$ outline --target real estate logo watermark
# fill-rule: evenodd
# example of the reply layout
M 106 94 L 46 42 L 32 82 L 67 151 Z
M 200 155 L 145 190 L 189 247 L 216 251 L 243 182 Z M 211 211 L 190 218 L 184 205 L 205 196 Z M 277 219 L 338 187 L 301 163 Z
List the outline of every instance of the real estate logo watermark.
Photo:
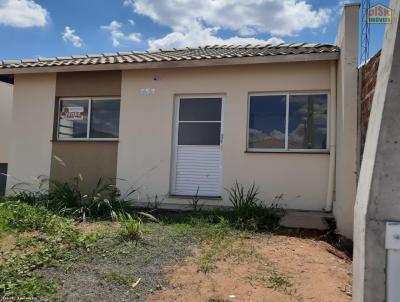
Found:
M 377 4 L 368 9 L 368 11 L 367 22 L 371 24 L 383 24 L 392 23 L 392 11 L 393 10 L 388 7 L 381 4 Z

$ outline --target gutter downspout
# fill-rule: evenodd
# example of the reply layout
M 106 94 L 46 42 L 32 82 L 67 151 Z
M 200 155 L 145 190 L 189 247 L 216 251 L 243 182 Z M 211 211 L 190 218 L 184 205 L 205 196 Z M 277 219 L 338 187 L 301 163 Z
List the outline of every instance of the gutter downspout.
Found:
M 330 85 L 331 89 L 330 110 L 330 138 L 329 140 L 330 144 L 329 148 L 330 152 L 329 162 L 328 179 L 328 185 L 327 190 L 326 203 L 324 211 L 328 212 L 332 212 L 335 183 L 336 154 L 336 129 L 337 107 L 337 66 L 336 68 L 337 61 L 331 61 L 330 66 Z

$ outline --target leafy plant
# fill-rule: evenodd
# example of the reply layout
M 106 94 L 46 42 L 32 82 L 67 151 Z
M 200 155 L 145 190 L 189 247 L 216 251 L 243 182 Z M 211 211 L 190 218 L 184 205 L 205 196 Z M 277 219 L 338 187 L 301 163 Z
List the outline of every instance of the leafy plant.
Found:
M 232 188 L 228 190 L 229 195 L 229 199 L 233 206 L 235 211 L 241 218 L 246 219 L 250 218 L 254 215 L 254 210 L 258 208 L 259 204 L 258 196 L 259 192 L 258 186 L 257 188 L 253 182 L 252 186 L 246 190 L 243 185 L 235 181 L 235 182 Z
M 48 187 L 49 181 L 48 177 L 43 175 L 39 175 L 38 177 L 34 177 L 31 182 L 20 182 L 16 184 L 11 187 L 11 191 L 13 192 L 13 195 L 7 197 L 7 200 L 21 200 L 31 205 L 35 205 L 40 204 L 44 201 L 48 199 Z
M 120 232 L 122 236 L 130 240 L 134 240 L 137 241 L 141 239 L 142 237 L 142 222 L 140 218 L 136 219 L 133 218 L 130 214 L 126 213 L 120 213 L 118 216 L 118 221 L 120 224 Z
M 280 288 L 287 289 L 287 288 L 292 286 L 292 285 L 287 277 L 283 275 L 279 274 L 275 271 L 273 271 L 271 275 L 268 279 L 269 282 L 271 287 L 279 289 L 277 288 Z
M 80 183 L 83 180 L 79 177 L 74 177 L 71 182 L 61 183 L 57 182 L 53 182 L 50 188 L 50 198 L 56 210 L 62 213 L 70 214 L 81 217 L 84 222 L 86 217 L 99 218 L 111 218 L 113 214 L 119 211 L 124 211 L 130 208 L 129 202 L 120 199 L 120 193 L 110 178 L 100 177 L 95 187 L 90 194 L 83 194 L 80 188 Z
M 17 238 L 17 243 L 20 248 L 32 246 L 34 248 L 29 252 L 10 253 L 0 264 L 0 296 L 27 296 L 38 297 L 44 294 L 54 292 L 56 288 L 56 284 L 51 281 L 44 279 L 39 270 L 42 266 L 51 266 L 56 265 L 63 260 L 73 257 L 71 251 L 75 251 L 80 249 L 85 250 L 89 247 L 94 237 L 81 235 L 71 220 L 55 215 L 43 206 L 31 206 L 25 203 L 14 201 L 4 201 L 0 206 L 0 230 L 13 232 Z M 36 231 L 31 236 L 24 239 L 17 234 L 27 231 L 31 232 Z
M 143 220 L 146 219 L 154 222 L 158 222 L 158 219 L 152 215 L 148 213 L 142 212 L 138 212 L 134 217 L 128 213 L 124 212 L 121 212 L 116 215 L 117 220 L 120 224 L 120 232 L 122 236 L 128 239 L 137 241 L 141 239 L 143 234 Z
M 293 286 L 288 277 L 279 273 L 275 270 L 273 270 L 267 281 L 268 281 L 268 286 L 277 290 L 279 290 L 288 295 L 292 296 L 298 300 L 303 301 L 301 297 L 294 295 L 296 294 L 296 290 Z
M 247 189 L 241 184 L 240 185 L 236 180 L 233 187 L 227 190 L 229 197 L 229 199 L 233 206 L 233 210 L 229 218 L 236 227 L 243 229 L 256 231 L 267 230 L 271 230 L 277 227 L 280 218 L 283 214 L 283 209 L 279 206 L 279 202 L 282 198 L 282 195 L 277 196 L 272 203 L 268 206 L 258 197 L 259 193 L 259 190 L 254 183 Z
M 6 231 L 7 230 L 15 230 L 20 232 L 27 231 L 48 231 L 48 223 L 54 217 L 51 213 L 43 207 L 33 207 L 23 203 L 16 201 L 7 201 L 0 204 L 0 230 Z
M 65 215 L 71 215 L 80 218 L 83 222 L 88 218 L 112 218 L 113 214 L 122 211 L 127 211 L 132 208 L 131 201 L 127 198 L 136 191 L 131 188 L 122 198 L 120 192 L 113 182 L 116 180 L 105 177 L 100 177 L 95 187 L 86 195 L 81 188 L 83 180 L 81 174 L 66 182 L 53 181 L 43 178 L 31 184 L 25 183 L 19 183 L 13 187 L 14 196 L 9 199 L 23 201 L 31 205 L 41 205 L 57 213 Z M 46 180 L 48 183 L 48 190 L 44 189 Z

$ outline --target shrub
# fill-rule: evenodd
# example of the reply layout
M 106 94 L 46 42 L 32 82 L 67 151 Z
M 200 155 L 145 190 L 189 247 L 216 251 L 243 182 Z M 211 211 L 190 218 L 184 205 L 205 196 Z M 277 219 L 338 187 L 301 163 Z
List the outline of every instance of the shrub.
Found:
M 120 198 L 120 192 L 111 179 L 103 177 L 100 177 L 95 188 L 91 192 L 90 194 L 83 194 L 80 187 L 81 178 L 77 177 L 72 179 L 72 181 L 64 183 L 56 182 L 52 183 L 49 194 L 52 207 L 59 212 L 81 217 L 84 222 L 86 217 L 99 218 L 112 218 L 113 214 L 120 211 L 125 211 L 131 208 L 130 202 Z
M 13 200 L 15 201 L 20 200 L 31 205 L 45 204 L 45 201 L 48 200 L 48 187 L 49 181 L 48 177 L 43 175 L 33 178 L 32 183 L 25 182 L 21 182 L 16 184 L 11 187 L 11 191 L 15 194 L 11 196 L 7 196 L 7 200 Z
M 40 184 L 35 189 L 35 183 L 31 184 L 23 183 L 18 184 L 13 187 L 15 195 L 9 198 L 13 200 L 20 200 L 31 205 L 41 205 L 59 214 L 70 215 L 77 217 L 84 221 L 88 218 L 112 218 L 113 214 L 118 212 L 131 210 L 132 206 L 128 197 L 136 191 L 132 189 L 122 198 L 120 192 L 114 183 L 113 179 L 105 177 L 100 177 L 94 189 L 88 194 L 83 193 L 81 186 L 83 179 L 81 174 L 67 182 L 50 181 L 48 187 L 48 191 L 43 190 L 45 179 L 41 179 Z
M 235 181 L 235 182 L 232 188 L 228 190 L 229 195 L 229 199 L 233 206 L 235 212 L 240 218 L 244 219 L 248 219 L 254 216 L 255 212 L 259 207 L 259 201 L 258 197 L 259 191 L 257 187 L 256 188 L 254 182 L 249 189 L 245 190 L 244 186 Z
M 229 218 L 235 227 L 248 230 L 262 231 L 263 230 L 271 230 L 277 227 L 280 218 L 283 214 L 283 209 L 279 207 L 279 202 L 282 197 L 282 195 L 276 197 L 274 201 L 268 206 L 265 205 L 263 201 L 258 198 L 259 190 L 254 183 L 247 189 L 241 184 L 240 185 L 236 180 L 233 187 L 227 190 L 229 197 L 229 199 L 233 206 L 233 210 Z

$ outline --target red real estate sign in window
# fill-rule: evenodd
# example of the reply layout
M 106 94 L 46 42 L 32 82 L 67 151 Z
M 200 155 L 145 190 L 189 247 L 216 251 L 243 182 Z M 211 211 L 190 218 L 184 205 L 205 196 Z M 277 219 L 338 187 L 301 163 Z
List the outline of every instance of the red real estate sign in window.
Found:
M 84 108 L 82 107 L 64 107 L 62 112 L 60 114 L 61 119 L 69 120 L 72 121 L 83 120 L 84 118 Z

